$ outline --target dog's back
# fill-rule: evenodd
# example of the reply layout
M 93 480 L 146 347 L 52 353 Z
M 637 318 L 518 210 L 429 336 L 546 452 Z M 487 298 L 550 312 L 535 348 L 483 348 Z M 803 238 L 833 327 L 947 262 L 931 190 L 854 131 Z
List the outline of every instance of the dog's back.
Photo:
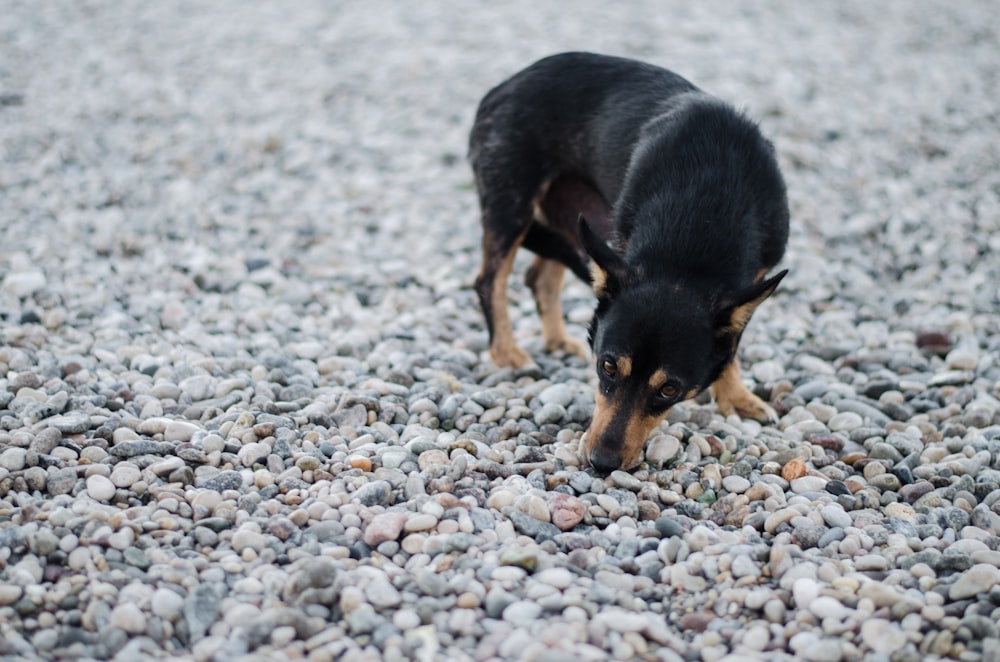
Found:
M 681 280 L 709 276 L 723 291 L 743 286 L 759 277 L 759 271 L 776 265 L 783 255 L 788 229 L 788 212 L 785 186 L 771 143 L 762 136 L 756 123 L 714 97 L 697 91 L 681 93 L 668 101 L 668 109 L 646 122 L 631 154 L 631 158 L 613 214 L 614 228 L 625 240 L 623 257 L 628 264 L 642 265 L 648 276 L 669 275 Z
M 618 198 L 623 173 L 628 166 L 630 154 L 643 125 L 661 112 L 672 97 L 697 88 L 680 76 L 662 68 L 628 59 L 572 51 L 544 58 L 492 89 L 480 102 L 470 139 L 470 161 L 477 177 L 492 177 L 497 161 L 516 160 L 523 165 L 528 157 L 543 162 L 547 170 L 587 174 L 609 203 Z
M 581 178 L 595 188 L 612 209 L 611 227 L 629 262 L 640 261 L 690 274 L 706 269 L 717 275 L 721 260 L 734 269 L 731 280 L 744 281 L 780 261 L 787 238 L 788 215 L 783 182 L 772 147 L 751 120 L 669 70 L 633 60 L 574 51 L 544 58 L 492 89 L 480 103 L 470 140 L 470 158 L 481 193 L 494 191 L 496 182 L 522 175 L 541 183 L 565 174 Z

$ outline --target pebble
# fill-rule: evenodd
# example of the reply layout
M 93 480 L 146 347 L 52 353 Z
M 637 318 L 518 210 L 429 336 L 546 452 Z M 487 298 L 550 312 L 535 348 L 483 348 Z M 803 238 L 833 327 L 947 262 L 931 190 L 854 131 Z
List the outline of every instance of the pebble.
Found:
M 987 593 L 995 586 L 1000 583 L 1000 569 L 994 565 L 980 563 L 973 566 L 962 574 L 950 587 L 948 591 L 949 600 L 956 601 L 973 597 L 982 593 Z
M 554 493 L 550 499 L 548 504 L 551 522 L 564 532 L 572 529 L 583 520 L 587 512 L 587 505 L 577 497 L 561 493 Z
M 11 447 L 0 453 L 0 467 L 6 469 L 11 472 L 19 471 L 23 470 L 26 464 L 27 451 L 23 448 Z
M 113 498 L 116 492 L 116 486 L 110 479 L 102 475 L 94 474 L 87 478 L 86 483 L 87 494 L 93 499 L 99 501 L 107 501 Z
M 117 605 L 111 612 L 110 617 L 110 623 L 111 627 L 118 628 L 130 634 L 138 634 L 145 631 L 147 620 L 139 606 L 133 603 L 125 603 Z
M 680 453 L 681 445 L 680 440 L 668 434 L 654 434 L 650 441 L 649 441 L 645 450 L 645 457 L 647 461 L 657 466 L 660 466 L 676 457 Z
M 833 527 L 847 528 L 851 526 L 853 521 L 850 515 L 841 508 L 833 505 L 828 505 L 820 508 L 820 513 L 824 521 L 828 526 Z
M 863 643 L 874 652 L 883 655 L 889 655 L 900 650 L 906 642 L 906 634 L 894 624 L 883 619 L 871 618 L 861 622 L 861 638 Z
M 503 609 L 502 619 L 516 625 L 528 625 L 537 619 L 542 614 L 542 607 L 535 602 L 520 600 L 512 603 Z
M 386 512 L 375 516 L 365 529 L 363 538 L 364 542 L 370 546 L 375 547 L 383 542 L 397 539 L 410 518 L 405 512 Z
M 790 481 L 790 485 L 793 492 L 800 494 L 812 492 L 818 492 L 824 490 L 827 480 L 826 478 L 819 476 L 804 476 Z

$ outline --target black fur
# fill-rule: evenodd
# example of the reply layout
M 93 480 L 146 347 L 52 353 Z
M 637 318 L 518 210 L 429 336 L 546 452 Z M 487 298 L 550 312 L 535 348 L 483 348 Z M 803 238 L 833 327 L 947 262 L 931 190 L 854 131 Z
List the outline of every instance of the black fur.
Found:
M 668 70 L 631 60 L 586 53 L 565 53 L 540 60 L 489 92 L 480 105 L 470 139 L 470 156 L 483 209 L 484 247 L 500 254 L 524 236 L 524 247 L 562 262 L 583 278 L 588 256 L 603 274 L 596 284 L 598 303 L 589 333 L 604 394 L 616 402 L 616 417 L 660 416 L 676 401 L 711 386 L 734 356 L 742 330 L 757 304 L 773 291 L 785 272 L 767 281 L 761 277 L 782 259 L 787 239 L 789 217 L 785 187 L 772 147 L 752 120 Z M 545 199 L 547 187 L 566 178 L 587 184 L 606 208 L 563 201 L 552 215 L 562 220 L 545 224 L 532 221 L 532 204 Z M 603 456 L 609 469 L 622 455 L 611 429 L 592 446 L 592 459 Z M 678 398 L 663 398 L 648 382 L 659 369 L 678 385 Z M 628 356 L 633 368 L 627 380 L 601 371 L 602 361 Z M 583 213 L 587 221 L 567 223 Z

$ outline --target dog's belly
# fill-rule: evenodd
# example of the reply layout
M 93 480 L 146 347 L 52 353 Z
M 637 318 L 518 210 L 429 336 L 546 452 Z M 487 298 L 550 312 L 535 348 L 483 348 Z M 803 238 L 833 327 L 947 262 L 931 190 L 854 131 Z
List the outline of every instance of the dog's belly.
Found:
M 586 181 L 578 177 L 564 175 L 557 178 L 550 183 L 537 205 L 541 213 L 539 220 L 551 229 L 570 241 L 577 250 L 581 250 L 581 241 L 579 235 L 579 216 L 583 216 L 593 230 L 606 240 L 611 232 L 610 207 L 596 188 Z

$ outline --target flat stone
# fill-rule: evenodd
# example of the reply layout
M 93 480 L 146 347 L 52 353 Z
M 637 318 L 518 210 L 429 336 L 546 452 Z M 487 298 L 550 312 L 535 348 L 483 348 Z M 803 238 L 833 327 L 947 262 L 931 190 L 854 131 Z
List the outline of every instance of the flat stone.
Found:
M 110 619 L 110 626 L 121 629 L 130 634 L 138 634 L 144 632 L 146 628 L 146 618 L 139 606 L 133 603 L 128 602 L 117 605 L 111 612 Z
M 66 435 L 81 434 L 90 429 L 91 425 L 90 417 L 85 415 L 70 414 L 54 416 L 45 419 L 45 423 L 51 427 Z
M 230 490 L 239 490 L 243 484 L 243 477 L 239 472 L 233 471 L 224 471 L 204 482 L 201 487 L 219 492 Z
M 833 527 L 847 528 L 853 524 L 851 516 L 840 507 L 832 505 L 828 505 L 821 508 L 820 513 L 824 521 L 828 526 Z
M 882 655 L 889 655 L 901 649 L 905 644 L 907 640 L 906 634 L 896 625 L 886 620 L 878 618 L 868 618 L 861 624 L 861 639 L 864 644 L 873 651 Z
M 678 455 L 681 448 L 681 442 L 674 436 L 667 434 L 654 434 L 648 443 L 645 450 L 645 455 L 646 461 L 656 466 L 661 466 Z
M 551 522 L 561 530 L 566 531 L 571 530 L 582 521 L 587 511 L 587 504 L 575 496 L 556 492 L 552 494 L 548 504 Z
M 792 480 L 790 484 L 792 491 L 798 494 L 824 491 L 825 486 L 828 481 L 825 477 L 817 476 L 805 476 Z
M 364 531 L 363 540 L 370 546 L 374 547 L 386 541 L 397 539 L 401 533 L 404 525 L 409 517 L 408 513 L 402 512 L 387 512 L 376 515 L 367 526 Z
M 983 593 L 987 593 L 1000 582 L 1000 569 L 993 565 L 982 563 L 974 565 L 962 574 L 949 588 L 948 597 L 953 601 L 967 599 Z
M 23 470 L 26 464 L 27 453 L 26 449 L 17 447 L 9 447 L 0 454 L 0 467 L 4 468 L 12 472 Z
M 741 476 L 731 475 L 722 479 L 722 486 L 727 492 L 737 494 L 742 494 L 751 488 L 751 482 L 747 479 Z
M 100 501 L 107 501 L 113 498 L 116 492 L 116 486 L 109 478 L 95 474 L 86 479 L 86 487 L 88 495 L 95 500 Z
M 161 453 L 161 448 L 158 442 L 151 440 L 124 441 L 116 444 L 108 450 L 111 454 L 121 458 L 126 459 L 142 455 L 147 455 L 152 454 L 157 455 Z

